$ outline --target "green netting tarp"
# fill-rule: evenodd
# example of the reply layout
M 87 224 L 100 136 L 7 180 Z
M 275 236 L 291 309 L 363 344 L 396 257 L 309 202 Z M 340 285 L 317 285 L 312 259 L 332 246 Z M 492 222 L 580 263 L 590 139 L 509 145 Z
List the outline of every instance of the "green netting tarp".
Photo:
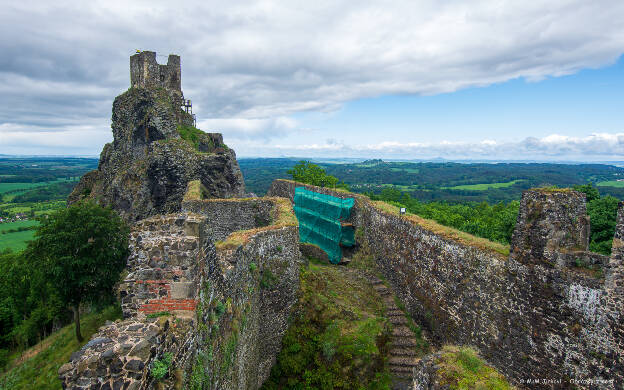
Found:
M 342 222 L 349 218 L 351 209 L 354 204 L 354 198 L 348 198 L 344 199 L 311 191 L 299 186 L 295 189 L 294 202 L 294 210 L 299 223 L 300 241 L 317 245 L 327 253 L 331 263 L 338 263 L 342 257 L 341 245 L 346 246 L 351 246 L 355 243 L 353 226 L 343 226 Z

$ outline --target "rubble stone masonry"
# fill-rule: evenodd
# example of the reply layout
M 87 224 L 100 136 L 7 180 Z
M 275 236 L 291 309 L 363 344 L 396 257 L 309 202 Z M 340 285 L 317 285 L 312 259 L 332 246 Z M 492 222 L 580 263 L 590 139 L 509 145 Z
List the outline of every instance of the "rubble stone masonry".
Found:
M 624 326 L 623 309 L 624 271 L 624 206 L 620 204 L 612 257 L 587 252 L 589 221 L 585 213 L 584 195 L 573 191 L 529 190 L 523 195 L 518 220 L 511 247 L 511 255 L 506 256 L 479 244 L 477 239 L 473 245 L 441 230 L 435 232 L 419 222 L 417 217 L 404 216 L 382 209 L 365 197 L 306 185 L 309 189 L 341 197 L 356 197 L 351 219 L 357 229 L 359 240 L 365 240 L 374 253 L 376 263 L 412 316 L 426 328 L 436 344 L 474 345 L 486 360 L 509 378 L 511 382 L 523 388 L 563 388 L 620 389 L 624 387 Z M 296 183 L 284 180 L 275 180 L 268 194 L 292 199 Z

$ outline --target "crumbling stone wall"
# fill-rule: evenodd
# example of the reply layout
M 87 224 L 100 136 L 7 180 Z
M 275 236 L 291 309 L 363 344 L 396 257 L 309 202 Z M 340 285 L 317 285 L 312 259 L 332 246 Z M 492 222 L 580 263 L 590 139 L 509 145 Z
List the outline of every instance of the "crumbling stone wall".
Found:
M 350 194 L 357 199 L 353 211 L 353 223 L 376 257 L 376 263 L 412 316 L 427 328 L 436 344 L 463 344 L 476 346 L 484 358 L 519 386 L 533 388 L 619 388 L 624 386 L 624 324 L 622 300 L 622 232 L 622 212 L 621 208 L 612 258 L 585 252 L 587 232 L 584 211 L 584 198 L 576 192 L 537 192 L 525 193 L 512 248 L 512 255 L 508 258 L 496 252 L 463 243 L 441 233 L 436 233 L 402 216 L 381 210 L 364 197 Z M 276 180 L 269 191 L 270 195 L 292 198 L 295 185 L 290 181 Z M 346 196 L 340 192 L 306 186 L 311 189 L 336 196 Z M 528 379 L 554 382 L 527 384 Z M 557 251 L 564 253 L 565 261 L 561 260 Z M 544 212 L 537 214 L 533 207 Z M 584 263 L 584 256 L 592 259 Z
M 531 191 L 524 192 L 521 201 L 517 226 L 513 233 L 510 252 L 513 259 L 519 259 L 526 264 L 538 264 L 548 266 L 554 266 L 557 262 L 560 267 L 567 264 L 562 255 L 577 252 L 588 251 L 590 231 L 590 222 L 586 209 L 585 194 L 579 192 L 562 189 L 539 189 Z
M 162 87 L 174 94 L 181 95 L 181 69 L 180 56 L 171 54 L 168 57 L 167 64 L 163 65 L 158 64 L 156 58 L 156 53 L 152 51 L 142 51 L 130 57 L 130 65 L 131 87 L 153 88 Z
M 119 289 L 125 319 L 105 326 L 58 371 L 64 389 L 129 389 L 133 390 L 159 388 L 230 389 L 256 389 L 264 382 L 281 347 L 281 339 L 287 328 L 287 320 L 299 286 L 299 270 L 301 257 L 298 247 L 298 229 L 295 223 L 287 223 L 290 216 L 294 222 L 293 208 L 286 209 L 281 199 L 250 199 L 239 201 L 241 207 L 233 208 L 230 201 L 203 201 L 206 207 L 197 206 L 197 214 L 188 212 L 152 217 L 136 223 L 131 233 L 127 273 Z M 156 360 L 162 361 L 170 354 L 171 361 L 168 373 L 163 379 L 155 378 L 152 371 Z M 241 214 L 253 210 L 259 213 L 258 204 L 270 218 L 271 224 L 250 224 L 259 220 Z M 222 216 L 229 212 L 239 224 L 231 224 L 229 219 L 221 228 Z M 215 247 L 214 233 L 227 236 Z M 245 224 L 248 230 L 237 229 Z
M 126 269 L 128 273 L 121 285 L 119 290 L 124 319 L 135 316 L 140 312 L 147 314 L 163 312 L 194 311 L 197 303 L 198 290 L 201 261 L 210 250 L 210 236 L 203 217 L 188 213 L 152 217 L 139 222 L 131 234 L 130 245 L 131 254 L 128 259 Z
M 130 239 L 130 252 L 127 268 L 129 272 L 120 286 L 120 293 L 125 320 L 103 326 L 82 349 L 72 355 L 70 361 L 60 368 L 59 375 L 64 389 L 126 389 L 135 390 L 152 388 L 156 381 L 151 374 L 152 363 L 157 359 L 162 360 L 167 352 L 172 356 L 172 366 L 182 371 L 187 367 L 190 359 L 194 355 L 196 341 L 194 316 L 198 297 L 199 267 L 208 255 L 214 252 L 214 248 L 203 230 L 203 220 L 200 216 L 189 214 L 176 214 L 155 217 L 142 221 L 133 228 Z M 165 312 L 171 315 L 149 318 L 148 314 Z M 172 376 L 164 382 L 171 385 L 181 380 Z

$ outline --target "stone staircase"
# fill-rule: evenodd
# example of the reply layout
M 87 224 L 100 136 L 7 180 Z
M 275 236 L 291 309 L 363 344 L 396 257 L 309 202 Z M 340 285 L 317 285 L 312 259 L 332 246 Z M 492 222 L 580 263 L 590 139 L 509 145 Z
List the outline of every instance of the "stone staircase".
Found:
M 373 276 L 370 280 L 374 288 L 382 298 L 386 307 L 386 315 L 389 319 L 393 327 L 389 362 L 389 366 L 392 377 L 392 390 L 399 390 L 409 389 L 412 382 L 412 374 L 418 360 L 416 348 L 418 347 L 418 341 L 415 335 L 408 325 L 408 320 L 403 311 L 396 305 L 392 291 L 384 284 L 382 280 Z

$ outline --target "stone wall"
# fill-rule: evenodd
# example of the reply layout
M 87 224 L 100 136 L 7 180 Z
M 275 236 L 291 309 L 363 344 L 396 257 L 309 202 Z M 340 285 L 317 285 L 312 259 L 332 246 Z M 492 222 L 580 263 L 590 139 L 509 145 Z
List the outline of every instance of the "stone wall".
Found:
M 71 356 L 70 362 L 62 366 L 58 373 L 65 389 L 126 389 L 135 390 L 152 388 L 156 381 L 150 373 L 155 360 L 163 360 L 166 353 L 171 354 L 171 364 L 182 372 L 187 368 L 195 350 L 196 338 L 195 307 L 198 301 L 199 268 L 210 254 L 214 255 L 214 247 L 203 229 L 205 225 L 201 216 L 189 214 L 176 214 L 156 217 L 141 221 L 132 229 L 130 240 L 130 254 L 127 267 L 128 273 L 119 287 L 124 319 L 102 327 L 82 349 Z M 172 375 L 163 382 L 172 386 L 182 380 Z M 160 317 L 148 316 L 156 313 L 164 314 Z
M 523 192 L 520 205 L 517 227 L 514 231 L 511 243 L 511 257 L 526 264 L 538 264 L 546 266 L 562 266 L 566 263 L 560 255 L 588 251 L 590 231 L 590 223 L 586 209 L 585 194 L 573 191 L 557 189 L 553 190 L 545 189 Z
M 416 217 L 399 215 L 389 207 L 384 211 L 362 196 L 306 186 L 311 189 L 341 197 L 351 196 L 356 198 L 352 219 L 360 240 L 366 240 L 374 254 L 376 263 L 412 316 L 427 328 L 435 344 L 462 344 L 475 346 L 489 362 L 519 386 L 535 388 L 566 388 L 575 385 L 581 388 L 621 388 L 624 384 L 624 327 L 622 315 L 622 252 L 617 234 L 622 235 L 622 208 L 612 258 L 584 252 L 587 232 L 584 220 L 584 198 L 571 191 L 568 197 L 530 192 L 524 196 L 514 241 L 512 256 L 508 258 L 482 244 L 482 240 L 458 239 L 468 235 L 445 228 L 433 228 Z M 269 195 L 293 198 L 295 184 L 288 181 L 276 180 L 269 191 Z M 574 259 L 575 250 L 581 256 L 590 256 L 593 263 L 607 265 L 598 268 Z M 553 380 L 556 384 L 522 384 L 527 379 Z M 565 264 L 557 259 L 557 250 L 568 251 Z M 529 204 L 528 200 L 544 212 L 538 215 Z M 537 234 L 530 230 L 533 226 L 540 228 Z M 567 214 L 563 212 L 563 204 L 568 205 Z M 593 382 L 572 382 L 587 379 Z
M 267 226 L 273 222 L 273 212 L 275 205 L 271 200 L 263 198 L 237 198 L 233 199 L 183 200 L 181 210 L 201 214 L 207 218 L 207 227 L 215 240 L 220 241 L 224 240 L 229 234 L 235 231 Z
M 256 233 L 243 245 L 233 248 L 224 247 L 217 250 L 217 261 L 206 269 L 203 281 L 199 348 L 191 377 L 204 388 L 217 389 L 257 389 L 266 379 L 281 347 L 281 339 L 287 329 L 290 310 L 295 302 L 299 284 L 299 273 L 301 258 L 298 248 L 298 230 L 296 226 L 288 226 L 277 229 L 267 229 Z
M 197 301 L 201 262 L 209 251 L 211 237 L 206 228 L 205 218 L 189 213 L 153 217 L 139 222 L 131 232 L 130 247 L 131 253 L 127 261 L 128 274 L 120 286 L 119 290 L 124 319 L 135 316 L 140 312 L 147 314 L 163 312 L 194 312 Z
M 133 227 L 126 275 L 119 289 L 125 319 L 102 327 L 86 345 L 71 357 L 71 361 L 61 367 L 58 373 L 65 389 L 141 389 L 164 388 L 223 389 L 257 389 L 266 378 L 281 346 L 281 339 L 287 328 L 287 320 L 299 286 L 299 272 L 301 257 L 298 247 L 298 231 L 293 211 L 287 201 L 280 199 L 247 199 L 239 202 L 241 207 L 233 208 L 231 202 L 202 201 L 206 208 L 195 203 L 198 214 L 186 212 L 153 217 L 140 221 Z M 156 361 L 164 361 L 169 357 L 171 362 L 164 378 L 155 378 L 153 372 Z M 270 218 L 270 224 L 241 214 L 255 209 L 258 204 Z M 213 234 L 224 237 L 215 248 Z M 231 213 L 228 221 L 221 218 Z

